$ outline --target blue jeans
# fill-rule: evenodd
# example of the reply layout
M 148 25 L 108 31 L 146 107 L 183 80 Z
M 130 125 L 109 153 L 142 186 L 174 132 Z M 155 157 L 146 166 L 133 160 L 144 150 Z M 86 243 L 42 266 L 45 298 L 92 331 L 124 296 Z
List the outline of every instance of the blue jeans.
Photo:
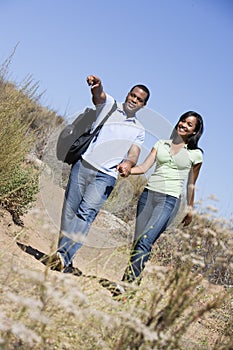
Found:
M 58 250 L 64 258 L 65 266 L 69 266 L 72 262 L 73 257 L 79 248 L 83 245 L 83 241 L 89 231 L 91 225 L 98 213 L 100 209 L 109 196 L 115 184 L 116 180 L 115 178 L 107 174 L 105 174 L 97 170 L 83 160 L 80 160 L 73 165 L 67 186 L 63 205 L 61 221 L 61 232 L 58 246 Z
M 132 282 L 140 276 L 145 266 L 146 261 L 148 261 L 152 247 L 155 242 L 166 228 L 178 210 L 180 199 L 172 196 L 146 189 L 144 189 L 138 201 L 135 234 L 133 246 L 131 251 L 129 264 L 122 279 L 124 281 Z

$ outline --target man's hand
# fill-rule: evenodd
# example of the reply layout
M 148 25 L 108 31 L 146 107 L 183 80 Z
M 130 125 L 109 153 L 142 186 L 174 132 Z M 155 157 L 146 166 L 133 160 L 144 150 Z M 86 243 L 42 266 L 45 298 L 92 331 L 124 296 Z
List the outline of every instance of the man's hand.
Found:
M 136 145 L 132 145 L 129 150 L 127 157 L 127 159 L 118 165 L 117 166 L 116 168 L 119 172 L 122 177 L 128 177 L 131 173 L 131 168 L 135 166 L 137 162 L 140 152 L 140 148 Z
M 120 176 L 124 177 L 128 177 L 130 175 L 132 166 L 133 166 L 132 162 L 128 160 L 125 161 L 118 165 L 117 166 L 116 168 L 119 173 L 120 173 Z
M 91 91 L 93 98 L 93 103 L 96 105 L 100 105 L 106 102 L 106 95 L 104 91 L 103 92 L 103 87 L 101 81 L 98 77 L 93 75 L 89 75 L 86 79 L 87 82 L 90 87 L 91 85 Z
M 99 79 L 98 77 L 93 75 L 89 75 L 86 80 L 87 80 L 88 85 L 92 87 L 90 88 L 93 89 L 100 87 L 101 83 L 100 77 Z

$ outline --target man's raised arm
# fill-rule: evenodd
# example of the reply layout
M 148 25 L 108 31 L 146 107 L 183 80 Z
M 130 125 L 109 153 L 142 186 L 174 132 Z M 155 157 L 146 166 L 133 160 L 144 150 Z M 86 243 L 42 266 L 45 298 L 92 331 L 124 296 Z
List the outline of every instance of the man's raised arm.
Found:
M 106 101 L 106 95 L 103 89 L 103 87 L 100 78 L 97 78 L 99 77 L 93 75 L 89 75 L 86 80 L 87 80 L 88 85 L 91 86 L 92 100 L 95 106 L 96 105 L 101 105 L 105 103 Z

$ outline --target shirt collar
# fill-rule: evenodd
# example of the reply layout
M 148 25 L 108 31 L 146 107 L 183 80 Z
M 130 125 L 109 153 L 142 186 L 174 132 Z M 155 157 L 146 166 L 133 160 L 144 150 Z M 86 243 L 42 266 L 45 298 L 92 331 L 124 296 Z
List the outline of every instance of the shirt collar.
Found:
M 170 146 L 171 146 L 172 140 L 170 138 L 169 140 L 165 140 L 164 143 L 165 144 L 169 145 Z
M 117 111 L 121 113 L 126 117 L 126 121 L 134 121 L 132 122 L 136 123 L 136 114 L 135 114 L 131 117 L 127 117 L 127 116 L 123 108 L 123 103 L 117 103 Z
M 169 140 L 165 140 L 164 143 L 165 144 L 169 145 L 171 147 L 172 140 L 170 138 Z M 184 144 L 183 148 L 187 149 L 187 147 L 188 149 L 187 144 Z

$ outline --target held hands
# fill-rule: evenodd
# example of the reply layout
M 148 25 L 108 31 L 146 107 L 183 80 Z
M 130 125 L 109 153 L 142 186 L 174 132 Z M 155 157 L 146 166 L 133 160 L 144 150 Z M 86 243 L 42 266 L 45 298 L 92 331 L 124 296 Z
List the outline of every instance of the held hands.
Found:
M 119 175 L 123 177 L 127 177 L 129 176 L 131 172 L 132 164 L 130 161 L 124 161 L 124 162 L 118 165 L 117 164 L 116 170 L 121 174 Z

